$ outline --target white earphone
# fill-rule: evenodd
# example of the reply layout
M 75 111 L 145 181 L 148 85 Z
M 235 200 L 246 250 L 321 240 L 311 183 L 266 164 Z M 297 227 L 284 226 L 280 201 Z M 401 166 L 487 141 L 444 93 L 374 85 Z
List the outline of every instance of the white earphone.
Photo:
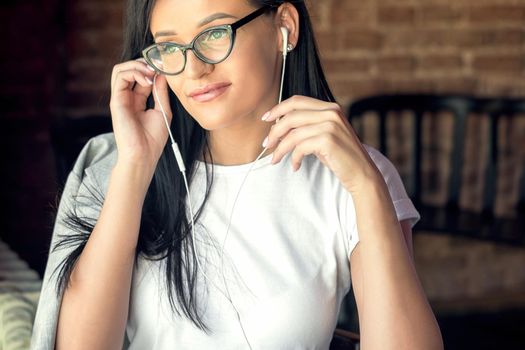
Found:
M 279 104 L 282 100 L 282 96 L 284 79 L 286 64 L 286 58 L 289 50 L 288 43 L 289 32 L 287 28 L 283 26 L 280 28 L 282 35 L 282 41 L 283 39 L 282 46 L 282 52 L 283 58 L 282 71 L 280 88 L 279 97 Z M 279 121 L 279 118 L 276 120 Z
M 283 37 L 283 44 L 282 46 L 283 56 L 284 58 L 287 54 L 288 50 L 288 40 L 289 32 L 287 28 L 285 27 L 280 27 Z

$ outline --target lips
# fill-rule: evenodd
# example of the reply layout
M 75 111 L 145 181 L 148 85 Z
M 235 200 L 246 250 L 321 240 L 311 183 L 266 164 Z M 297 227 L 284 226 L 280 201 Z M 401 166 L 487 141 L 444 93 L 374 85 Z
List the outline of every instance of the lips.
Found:
M 217 83 L 209 84 L 203 87 L 193 90 L 188 96 L 195 101 L 200 103 L 204 102 L 208 102 L 215 99 L 223 94 L 229 87 L 232 83 L 224 82 Z

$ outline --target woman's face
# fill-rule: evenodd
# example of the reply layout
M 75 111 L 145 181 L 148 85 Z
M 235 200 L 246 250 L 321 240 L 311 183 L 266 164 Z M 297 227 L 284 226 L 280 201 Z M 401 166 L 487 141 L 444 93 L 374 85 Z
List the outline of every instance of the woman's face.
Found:
M 218 130 L 237 126 L 241 129 L 260 120 L 261 115 L 277 103 L 280 80 L 281 57 L 278 44 L 277 27 L 274 23 L 274 15 L 264 14 L 259 17 L 237 29 L 235 41 L 231 54 L 226 60 L 217 64 L 208 64 L 199 60 L 190 49 L 186 53 L 187 61 L 183 72 L 174 76 L 167 76 L 168 84 L 186 109 L 202 127 L 208 130 Z M 237 0 L 157 0 L 152 13 L 151 30 L 156 42 L 172 41 L 181 44 L 188 44 L 200 31 L 213 26 L 233 23 L 256 10 L 247 1 Z M 220 95 L 216 96 L 217 92 L 210 93 L 214 98 L 204 101 L 202 96 L 191 97 L 192 92 L 207 85 L 218 83 L 225 86 Z M 216 15 L 212 21 L 202 25 L 200 22 L 212 15 Z

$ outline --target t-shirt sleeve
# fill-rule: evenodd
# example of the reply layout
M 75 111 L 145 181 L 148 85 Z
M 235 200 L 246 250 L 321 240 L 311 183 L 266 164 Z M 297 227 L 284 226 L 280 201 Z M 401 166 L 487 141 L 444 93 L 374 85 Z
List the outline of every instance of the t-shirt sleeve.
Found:
M 94 222 L 98 218 L 103 200 L 100 186 L 86 170 L 91 163 L 97 158 L 97 152 L 101 151 L 100 146 L 104 144 L 103 140 L 95 138 L 89 141 L 78 156 L 73 169 L 68 176 L 65 186 L 62 192 L 53 230 L 50 248 L 32 332 L 31 349 L 54 349 L 58 318 L 63 293 L 58 294 L 57 287 L 60 265 L 79 245 L 76 240 L 69 244 L 57 246 L 57 244 L 66 237 L 70 238 L 78 233 L 68 223 L 68 214 L 75 213 L 80 217 Z
M 365 148 L 376 165 L 382 174 L 386 183 L 396 211 L 397 216 L 399 221 L 408 220 L 411 222 L 411 228 L 419 221 L 420 216 L 408 195 L 398 172 L 388 158 L 387 158 L 377 150 L 369 146 L 365 145 Z
M 399 221 L 409 220 L 412 228 L 419 220 L 420 215 L 413 204 L 406 191 L 404 185 L 398 172 L 392 163 L 382 154 L 377 150 L 367 145 L 363 145 L 383 176 L 386 183 Z M 355 209 L 350 195 L 346 207 L 347 217 L 347 229 L 349 233 L 349 256 L 359 241 L 358 231 L 356 226 Z

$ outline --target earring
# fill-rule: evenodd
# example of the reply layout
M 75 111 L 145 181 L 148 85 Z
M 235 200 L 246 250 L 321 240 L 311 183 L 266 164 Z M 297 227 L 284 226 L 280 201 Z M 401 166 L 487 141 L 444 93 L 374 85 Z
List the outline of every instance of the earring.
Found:
M 291 44 L 288 44 L 287 47 L 287 51 L 289 52 L 293 50 L 294 48 L 295 47 Z

